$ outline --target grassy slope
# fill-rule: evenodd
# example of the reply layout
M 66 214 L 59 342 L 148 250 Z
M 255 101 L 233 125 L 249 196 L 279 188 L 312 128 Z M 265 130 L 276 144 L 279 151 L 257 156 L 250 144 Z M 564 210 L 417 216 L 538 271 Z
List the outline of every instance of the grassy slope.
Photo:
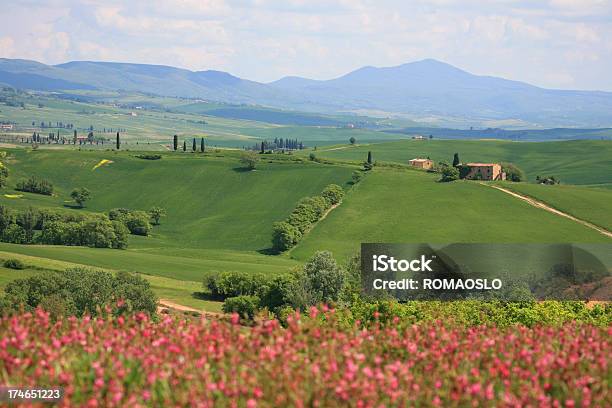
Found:
M 500 161 L 513 162 L 523 169 L 532 182 L 537 175 L 545 176 L 553 175 L 561 179 L 562 183 L 571 184 L 599 185 L 612 187 L 612 176 L 610 172 L 612 165 L 612 141 L 606 141 L 521 142 L 494 141 L 434 140 L 421 141 L 413 140 L 354 146 L 342 146 L 333 150 L 318 149 L 317 156 L 341 159 L 358 160 L 362 161 L 366 159 L 368 151 L 372 151 L 374 160 L 395 162 L 407 164 L 410 159 L 417 157 L 430 157 L 436 161 L 452 162 L 454 152 L 458 152 L 463 162 L 481 162 Z
M 366 177 L 345 199 L 342 205 L 316 226 L 291 253 L 292 257 L 301 260 L 307 259 L 314 251 L 323 249 L 330 250 L 341 260 L 357 251 L 360 242 L 404 242 L 427 243 L 475 242 L 510 243 L 537 242 L 547 243 L 560 242 L 611 242 L 606 237 L 579 224 L 535 208 L 504 193 L 473 182 L 460 181 L 451 183 L 435 183 L 437 176 L 416 171 L 378 169 Z
M 0 251 L 0 260 L 19 258 L 27 267 L 22 270 L 16 270 L 0 267 L 0 291 L 12 280 L 25 278 L 39 274 L 43 274 L 52 271 L 62 271 L 67 268 L 79 266 L 89 266 L 81 263 L 62 261 L 38 256 L 26 255 L 22 253 L 53 256 L 57 255 L 52 251 L 39 251 L 37 247 L 30 247 L 7 245 L 3 249 L 16 252 Z M 180 280 L 151 275 L 141 275 L 150 282 L 152 288 L 159 298 L 170 300 L 189 307 L 211 311 L 221 311 L 221 302 L 206 300 L 193 295 L 203 289 L 201 280 L 197 281 Z M 70 252 L 66 258 L 82 261 L 77 248 L 77 253 Z M 111 268 L 103 268 L 104 270 L 115 271 Z M 199 275 L 193 277 L 199 280 Z M 59 249 L 55 247 L 47 249 Z
M 269 248 L 273 223 L 286 217 L 300 198 L 318 193 L 329 183 L 345 184 L 350 178 L 351 168 L 330 166 L 313 163 L 261 163 L 255 171 L 243 172 L 236 157 L 215 157 L 190 154 L 166 154 L 162 160 L 150 161 L 130 157 L 128 153 L 39 151 L 12 150 L 9 162 L 12 185 L 20 179 L 32 174 L 47 178 L 56 186 L 57 197 L 47 197 L 26 193 L 22 199 L 10 200 L 0 197 L 1 201 L 16 206 L 33 205 L 63 207 L 73 187 L 84 186 L 92 191 L 92 199 L 87 205 L 87 211 L 106 211 L 117 206 L 145 210 L 155 205 L 165 208 L 169 214 L 156 229 L 152 239 L 134 242 L 134 246 L 209 248 L 255 251 Z M 102 159 L 111 159 L 113 163 L 92 171 L 92 167 Z
M 528 195 L 548 204 L 553 207 L 599 226 L 612 230 L 612 191 L 608 189 L 601 189 L 568 185 L 553 185 L 555 186 L 520 183 L 515 183 L 505 182 L 499 184 L 504 187 L 510 189 L 519 193 Z

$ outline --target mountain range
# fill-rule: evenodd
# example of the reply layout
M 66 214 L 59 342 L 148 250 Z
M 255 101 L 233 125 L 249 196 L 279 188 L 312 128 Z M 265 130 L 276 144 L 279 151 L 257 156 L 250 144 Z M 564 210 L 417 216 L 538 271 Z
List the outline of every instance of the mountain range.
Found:
M 521 82 L 488 76 L 477 76 L 443 62 L 430 59 L 384 68 L 364 67 L 337 78 L 329 80 L 315 80 L 298 77 L 286 77 L 270 83 L 261 83 L 240 78 L 221 71 L 193 71 L 169 66 L 125 63 L 77 61 L 56 65 L 48 65 L 28 60 L 0 59 L 0 83 L 23 89 L 68 92 L 76 90 L 119 90 L 169 96 L 196 98 L 236 104 L 251 104 L 287 109 L 322 112 L 375 112 L 389 115 L 398 114 L 417 119 L 434 118 L 459 118 L 476 122 L 497 121 L 517 121 L 540 126 L 612 127 L 612 92 L 545 89 Z

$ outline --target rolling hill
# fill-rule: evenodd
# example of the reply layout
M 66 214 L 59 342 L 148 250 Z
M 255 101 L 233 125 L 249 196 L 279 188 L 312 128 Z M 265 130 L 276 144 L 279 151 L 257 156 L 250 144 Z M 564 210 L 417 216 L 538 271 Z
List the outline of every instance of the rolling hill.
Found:
M 548 90 L 523 83 L 494 77 L 473 75 L 456 67 L 434 60 L 424 60 L 391 67 L 364 67 L 335 79 L 327 80 L 313 80 L 296 77 L 289 77 L 267 84 L 242 79 L 220 71 L 194 71 L 166 66 L 125 63 L 78 61 L 52 66 L 25 60 L 0 59 L 0 82 L 16 87 L 39 90 L 70 90 L 79 89 L 124 90 L 169 96 L 191 97 L 233 103 L 256 104 L 280 108 L 325 112 L 356 111 L 373 111 L 409 115 L 416 118 L 460 118 L 477 123 L 493 120 L 509 120 L 531 125 L 603 127 L 612 126 L 612 92 Z

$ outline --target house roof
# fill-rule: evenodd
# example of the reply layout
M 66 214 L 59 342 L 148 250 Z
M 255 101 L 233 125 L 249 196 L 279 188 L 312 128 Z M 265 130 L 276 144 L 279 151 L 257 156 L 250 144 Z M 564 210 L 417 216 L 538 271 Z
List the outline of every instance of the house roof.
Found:
M 430 161 L 432 160 L 428 159 L 417 158 L 415 159 L 408 160 L 411 162 L 425 162 Z
M 465 165 L 472 167 L 491 167 L 495 165 L 498 165 L 498 163 L 468 163 Z

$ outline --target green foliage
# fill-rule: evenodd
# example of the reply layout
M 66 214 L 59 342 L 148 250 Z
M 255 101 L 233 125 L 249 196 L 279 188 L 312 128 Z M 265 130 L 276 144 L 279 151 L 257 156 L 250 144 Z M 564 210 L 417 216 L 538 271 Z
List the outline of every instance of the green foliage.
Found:
M 149 221 L 150 217 L 146 212 L 140 211 L 131 211 L 125 218 L 125 225 L 129 230 L 131 234 L 145 236 L 149 235 L 152 227 Z
M 166 216 L 167 214 L 165 209 L 160 207 L 154 206 L 148 212 L 148 213 L 152 220 L 154 225 L 160 225 L 160 220 L 161 218 Z
M 87 188 L 83 187 L 79 188 L 77 188 L 73 189 L 70 195 L 71 197 L 81 208 L 84 207 L 84 203 L 90 199 L 91 197 L 91 193 Z
M 3 231 L 2 236 L 2 241 L 4 242 L 18 244 L 23 244 L 27 243 L 26 235 L 26 231 L 22 227 L 17 224 L 11 224 Z
M 489 325 L 495 325 L 499 327 L 505 327 L 513 325 L 522 325 L 530 327 L 537 325 L 546 325 L 557 326 L 571 321 L 575 321 L 602 326 L 609 326 L 612 322 L 612 306 L 608 304 L 590 307 L 584 302 L 573 301 L 513 302 L 471 300 L 451 301 L 412 301 L 404 303 L 400 303 L 394 300 L 383 300 L 371 302 L 356 298 L 344 312 L 346 323 L 352 325 L 357 320 L 366 326 L 376 323 L 384 325 L 408 325 L 420 322 L 446 321 L 468 326 Z
M 240 158 L 240 162 L 245 168 L 249 170 L 253 170 L 256 168 L 257 164 L 259 161 L 259 156 L 256 154 L 252 152 L 243 152 Z
M 297 280 L 300 285 L 308 296 L 307 305 L 293 305 L 302 307 L 322 303 L 331 303 L 337 301 L 347 281 L 347 272 L 338 266 L 332 254 L 328 251 L 319 251 L 305 264 L 302 273 L 298 274 Z
M 352 174 L 352 180 L 353 184 L 356 184 L 360 182 L 363 177 L 363 173 L 357 170 L 355 170 Z
M 16 190 L 26 192 L 28 192 L 45 195 L 52 195 L 54 189 L 52 183 L 44 179 L 39 179 L 31 175 L 27 180 L 23 180 L 19 181 L 16 185 Z
M 265 275 L 240 272 L 229 271 L 207 276 L 204 280 L 204 287 L 209 290 L 213 296 L 223 299 L 244 295 L 256 295 L 261 293 L 265 290 L 268 280 Z
M 356 141 L 355 137 L 350 137 L 349 139 L 349 143 L 352 145 L 353 145 L 357 142 Z
M 136 157 L 145 160 L 158 160 L 162 159 L 162 156 L 159 154 L 138 154 L 140 155 L 136 155 Z
M 335 184 L 330 184 L 322 191 L 321 195 L 329 201 L 330 205 L 334 205 L 339 204 L 344 196 L 344 190 L 339 185 Z
M 273 249 L 278 252 L 282 252 L 287 250 L 291 248 L 297 244 L 301 238 L 302 234 L 299 229 L 288 223 L 283 221 L 274 223 L 273 228 L 273 236 L 272 241 L 273 245 Z
M 62 315 L 70 315 L 83 316 L 84 314 L 97 315 L 107 306 L 111 308 L 115 314 L 120 314 L 141 311 L 153 315 L 156 311 L 157 299 L 146 280 L 136 275 L 125 272 L 121 272 L 116 275 L 106 272 L 93 270 L 85 268 L 72 268 L 62 272 L 52 272 L 10 282 L 5 289 L 4 303 L 9 305 L 13 310 L 17 310 L 22 306 L 29 310 L 39 307 L 48 308 L 50 312 L 58 313 L 55 317 Z
M 8 259 L 3 262 L 3 266 L 10 269 L 21 270 L 25 268 L 25 264 L 20 260 L 19 259 L 11 258 L 12 259 Z
M 461 162 L 458 153 L 454 153 L 452 165 L 453 167 L 457 167 Z
M 553 185 L 560 184 L 560 180 L 554 176 L 547 176 L 539 177 L 541 176 L 536 176 L 536 181 L 538 184 L 549 185 Z
M 310 161 L 314 161 L 316 160 L 316 156 L 314 152 L 313 154 L 312 151 L 309 155 L 309 159 Z
M 445 167 L 442 171 L 442 176 L 439 181 L 442 182 L 449 182 L 454 181 L 459 179 L 459 171 L 457 168 L 453 167 Z
M 228 313 L 236 313 L 245 319 L 252 320 L 256 313 L 259 308 L 259 304 L 260 300 L 258 296 L 241 295 L 241 296 L 232 297 L 225 300 L 222 307 L 223 312 Z
M 502 163 L 502 172 L 506 173 L 506 180 L 510 181 L 517 182 L 525 181 L 526 179 L 524 172 L 522 170 L 512 163 Z

